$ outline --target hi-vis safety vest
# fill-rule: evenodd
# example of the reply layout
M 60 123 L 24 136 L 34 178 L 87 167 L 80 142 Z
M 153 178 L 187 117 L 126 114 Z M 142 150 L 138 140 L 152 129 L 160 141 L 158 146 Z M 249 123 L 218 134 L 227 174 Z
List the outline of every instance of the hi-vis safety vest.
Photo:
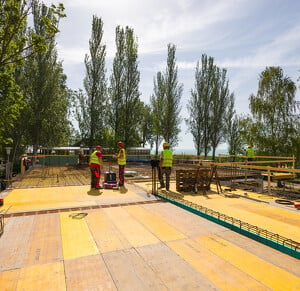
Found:
M 247 151 L 247 157 L 250 158 L 254 158 L 254 149 L 252 148 L 248 148 Z
M 101 164 L 97 155 L 96 156 L 97 151 L 95 151 L 90 155 L 90 159 L 89 163 L 91 164 L 91 163 L 100 165 Z
M 173 159 L 172 151 L 168 149 L 164 149 L 162 152 L 162 156 L 161 156 L 163 160 L 161 167 L 172 167 L 172 163 Z
M 122 148 L 122 150 L 121 148 L 117 156 L 118 158 L 118 165 L 126 165 L 126 154 L 125 149 Z M 121 157 L 122 151 L 123 153 L 123 157 Z

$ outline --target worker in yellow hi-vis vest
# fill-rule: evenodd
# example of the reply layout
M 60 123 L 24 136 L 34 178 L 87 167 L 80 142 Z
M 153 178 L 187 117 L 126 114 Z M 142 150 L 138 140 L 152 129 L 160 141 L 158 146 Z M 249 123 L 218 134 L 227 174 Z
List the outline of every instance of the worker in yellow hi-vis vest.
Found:
M 103 148 L 100 146 L 96 146 L 95 151 L 90 155 L 90 159 L 89 163 L 91 174 L 91 189 L 99 189 L 101 188 L 100 184 L 100 180 L 102 163 L 102 154 Z
M 254 150 L 252 146 L 250 145 L 249 145 L 246 151 L 246 154 L 248 161 L 253 161 L 254 157 Z
M 169 148 L 169 144 L 168 142 L 164 142 L 163 145 L 163 151 L 161 152 L 160 161 L 160 165 L 159 165 L 161 170 L 160 181 L 160 185 L 159 189 L 166 188 L 167 191 L 169 191 L 170 185 L 170 179 L 171 171 L 173 163 L 173 154 L 171 150 Z M 165 182 L 164 180 L 164 176 L 166 176 Z
M 119 186 L 122 187 L 124 186 L 125 182 L 124 178 L 124 174 L 126 162 L 126 152 L 124 148 L 125 144 L 121 141 L 117 143 L 119 150 L 118 154 L 116 156 L 119 167 Z

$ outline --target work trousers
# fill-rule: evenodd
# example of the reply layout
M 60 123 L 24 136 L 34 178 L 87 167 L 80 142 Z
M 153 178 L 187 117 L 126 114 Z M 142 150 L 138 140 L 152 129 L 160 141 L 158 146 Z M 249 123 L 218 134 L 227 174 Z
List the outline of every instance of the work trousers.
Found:
M 119 186 L 124 186 L 125 182 L 124 177 L 125 165 L 119 165 Z
M 170 184 L 171 167 L 163 167 L 161 168 L 160 179 L 160 187 L 162 188 L 166 187 L 166 190 L 169 190 Z M 166 177 L 165 182 L 164 181 L 164 176 Z
M 100 188 L 100 177 L 101 173 L 100 170 L 100 166 L 98 167 L 92 167 L 90 168 L 91 174 L 91 188 Z

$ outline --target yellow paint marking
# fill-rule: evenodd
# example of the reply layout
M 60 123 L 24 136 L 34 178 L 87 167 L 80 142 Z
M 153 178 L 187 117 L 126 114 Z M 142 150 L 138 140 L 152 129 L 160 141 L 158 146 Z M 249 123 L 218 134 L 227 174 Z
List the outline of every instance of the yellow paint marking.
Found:
M 221 289 L 226 290 L 270 290 L 266 287 L 255 280 L 250 276 L 246 274 L 228 262 L 220 258 L 193 240 L 189 239 L 184 240 L 169 242 L 167 244 L 172 250 L 180 256 L 186 261 L 196 270 L 207 278 L 214 284 Z
M 35 291 L 38 290 L 53 290 L 55 291 L 66 290 L 66 287 L 64 273 L 64 267 L 63 262 L 55 262 L 57 263 L 52 263 L 32 266 L 21 269 L 19 281 L 18 280 L 17 290 Z
M 99 210 L 96 212 L 91 212 L 86 216 L 86 220 L 101 253 L 119 250 L 129 248 L 132 246 L 129 243 L 120 232 L 114 225 L 107 215 L 103 210 Z
M 65 213 L 60 213 L 61 235 L 62 239 L 63 255 L 64 259 L 69 259 L 82 257 L 92 255 L 99 254 L 99 252 L 91 234 L 85 221 L 84 217 L 80 216 L 80 213 L 72 212 L 67 212 Z
M 161 240 L 164 241 L 168 241 L 186 238 L 184 234 L 181 233 L 165 222 L 157 216 L 152 214 L 144 209 L 144 208 L 140 206 L 135 205 L 133 206 L 127 206 L 123 208 L 128 212 L 134 217 L 146 226 L 155 235 Z
M 12 270 L 0 272 L 0 290 L 7 291 L 12 290 L 16 290 L 18 279 L 19 279 L 20 269 L 16 269 Z
M 152 244 L 159 243 L 159 239 L 156 237 L 149 231 L 138 221 L 129 214 L 124 208 L 118 207 L 108 208 L 102 209 L 109 217 L 113 222 L 122 234 L 129 242 L 133 247 L 137 247 Z
M 227 261 L 244 272 L 248 274 L 258 281 L 267 286 L 273 290 L 300 290 L 300 278 L 270 263 L 265 261 L 258 257 L 242 249 L 219 237 L 214 235 L 204 237 L 198 238 L 197 237 L 196 241 L 209 250 L 221 258 Z
M 300 241 L 300 221 L 299 214 L 283 209 L 279 209 L 245 200 L 237 198 L 226 198 L 219 195 L 215 200 L 213 195 L 209 195 L 210 200 L 202 196 L 187 196 L 185 199 L 217 211 L 248 223 L 278 234 L 296 241 Z

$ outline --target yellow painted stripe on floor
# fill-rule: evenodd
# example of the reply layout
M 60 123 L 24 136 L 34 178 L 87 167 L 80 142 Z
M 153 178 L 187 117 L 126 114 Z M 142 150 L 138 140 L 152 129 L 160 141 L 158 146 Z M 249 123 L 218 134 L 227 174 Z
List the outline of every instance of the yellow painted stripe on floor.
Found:
M 15 290 L 16 290 L 18 279 L 19 279 L 20 269 L 16 269 L 12 270 L 0 272 L 0 290 L 6 291 Z
M 143 207 L 136 205 L 132 206 L 128 206 L 124 207 L 126 210 L 128 212 L 142 223 L 155 235 L 161 240 L 164 241 L 168 241 L 186 238 L 184 234 L 181 233 L 171 226 L 162 220 L 162 219 L 146 210 Z
M 209 195 L 210 199 L 205 198 L 202 196 L 186 196 L 185 199 L 209 208 L 227 215 L 232 216 L 235 218 L 267 230 L 296 241 L 300 241 L 300 226 L 299 214 L 287 210 L 271 207 L 268 205 L 264 205 L 251 201 L 238 198 L 226 198 L 219 195 Z M 289 224 L 289 219 L 293 220 L 293 224 Z M 282 221 L 278 220 L 278 216 L 282 217 Z M 265 211 L 265 215 L 261 214 Z M 286 215 L 287 219 L 283 219 Z M 299 221 L 297 226 L 297 222 Z
M 196 270 L 207 278 L 214 284 L 221 289 L 226 290 L 268 290 L 270 289 L 253 279 L 252 277 L 245 273 L 228 262 L 219 257 L 208 250 L 195 241 L 190 239 L 169 242 L 166 244 L 176 253 L 186 261 Z
M 158 238 L 155 236 L 148 230 L 138 221 L 133 217 L 122 207 L 114 207 L 112 208 L 107 208 L 103 209 L 119 230 L 122 234 L 129 242 L 133 247 L 138 247 L 146 245 L 154 244 L 160 242 Z
M 62 291 L 66 290 L 66 287 L 64 274 L 64 267 L 63 262 L 56 262 L 52 263 L 40 265 L 36 265 L 28 267 L 21 269 L 20 276 L 17 287 L 17 290 L 24 290 L 28 291 L 45 290 L 49 291 L 51 290 L 58 291 Z
M 109 218 L 106 213 L 102 210 L 98 210 L 95 212 L 90 212 L 86 218 L 87 223 L 90 229 L 100 251 L 102 253 L 130 248 L 131 246 L 130 244 L 124 237 Z
M 201 237 L 196 239 L 196 241 L 209 250 L 251 276 L 258 281 L 267 286 L 273 290 L 300 290 L 300 278 L 256 256 L 242 249 L 219 237 L 215 235 L 209 235 L 211 236 Z
M 82 257 L 91 255 L 100 254 L 97 247 L 85 221 L 84 217 L 80 216 L 80 213 L 76 212 L 67 212 L 65 213 L 60 213 L 61 233 L 62 240 L 63 254 L 64 259 L 69 259 Z

